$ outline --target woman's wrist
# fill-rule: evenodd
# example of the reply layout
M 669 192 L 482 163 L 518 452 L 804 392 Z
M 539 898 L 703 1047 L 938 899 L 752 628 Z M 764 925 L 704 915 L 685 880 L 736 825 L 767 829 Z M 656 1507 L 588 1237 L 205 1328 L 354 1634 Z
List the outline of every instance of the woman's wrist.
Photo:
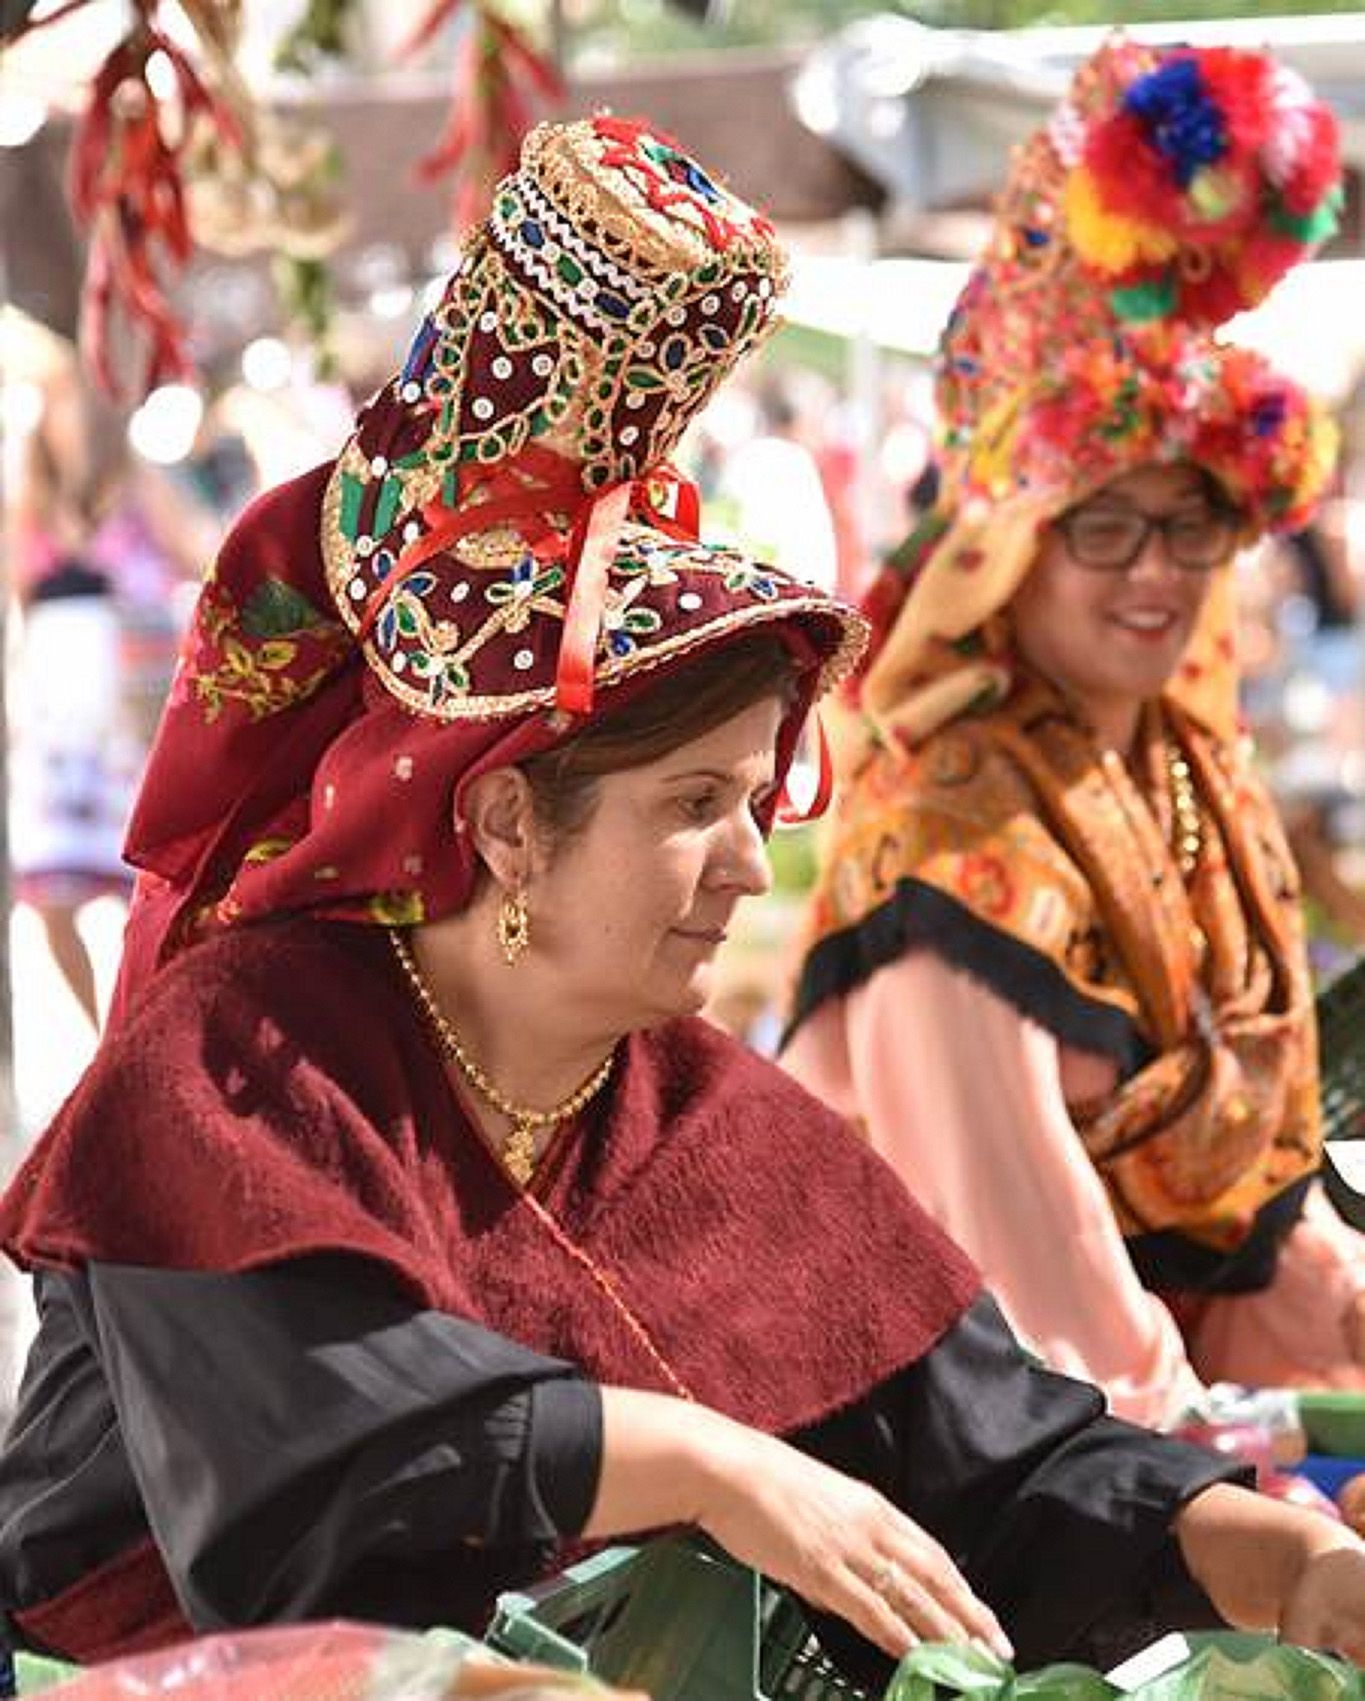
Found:
M 724 1489 L 727 1472 L 738 1452 L 735 1438 L 747 1434 L 742 1427 L 710 1408 L 685 1402 L 672 1396 L 620 1388 L 602 1388 L 602 1456 L 597 1495 L 584 1533 L 590 1536 L 622 1534 L 672 1524 L 701 1523 Z
M 1339 1549 L 1363 1550 L 1361 1541 L 1345 1526 L 1323 1515 L 1221 1482 L 1202 1490 L 1180 1509 L 1172 1528 L 1188 1569 L 1225 1620 L 1241 1629 L 1278 1630 L 1286 1607 L 1306 1568 L 1324 1554 Z

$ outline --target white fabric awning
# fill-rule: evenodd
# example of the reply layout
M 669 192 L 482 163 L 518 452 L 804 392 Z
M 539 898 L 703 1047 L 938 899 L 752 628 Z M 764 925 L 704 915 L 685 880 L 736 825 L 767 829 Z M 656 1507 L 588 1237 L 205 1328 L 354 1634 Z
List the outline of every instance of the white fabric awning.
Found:
M 797 256 L 784 312 L 791 322 L 849 339 L 863 338 L 882 348 L 930 358 L 969 268 L 961 262 L 891 257 L 863 262 L 839 256 Z M 1292 272 L 1261 306 L 1229 323 L 1228 338 L 1253 345 L 1315 392 L 1335 401 L 1343 398 L 1365 366 L 1365 259 L 1315 261 Z

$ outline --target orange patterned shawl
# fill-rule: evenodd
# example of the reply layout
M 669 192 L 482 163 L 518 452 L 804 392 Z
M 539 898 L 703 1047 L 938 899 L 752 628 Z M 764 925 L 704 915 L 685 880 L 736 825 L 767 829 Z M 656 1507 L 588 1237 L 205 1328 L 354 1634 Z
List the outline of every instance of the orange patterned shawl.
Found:
M 1066 1043 L 1112 1055 L 1126 1078 L 1101 1104 L 1072 1107 L 1079 1131 L 1108 1189 L 1120 1226 L 1129 1237 L 1169 1231 L 1211 1253 L 1232 1254 L 1248 1240 L 1266 1207 L 1280 1220 L 1320 1161 L 1312 1004 L 1299 915 L 1297 879 L 1271 801 L 1250 766 L 1243 741 L 1218 737 L 1170 701 L 1145 726 L 1147 784 L 1139 784 L 1118 757 L 1103 757 L 1051 688 L 1027 679 L 987 713 L 956 719 L 916 745 L 897 732 L 866 748 L 861 766 L 847 778 L 812 909 L 796 1021 L 919 942 L 987 982 Z M 1171 850 L 1163 738 L 1174 738 L 1192 768 L 1202 819 L 1204 848 L 1188 890 Z

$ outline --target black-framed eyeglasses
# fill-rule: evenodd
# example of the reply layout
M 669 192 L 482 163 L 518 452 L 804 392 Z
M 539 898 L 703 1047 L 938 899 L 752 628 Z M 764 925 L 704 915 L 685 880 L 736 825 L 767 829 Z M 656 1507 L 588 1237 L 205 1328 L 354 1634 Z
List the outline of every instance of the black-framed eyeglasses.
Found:
M 1130 569 L 1141 556 L 1154 532 L 1160 534 L 1167 558 L 1178 568 L 1194 572 L 1208 571 L 1225 563 L 1235 551 L 1239 530 L 1239 517 L 1232 509 L 1211 505 L 1164 514 L 1150 514 L 1134 507 L 1107 504 L 1077 506 L 1052 523 L 1074 563 L 1095 570 L 1119 572 Z

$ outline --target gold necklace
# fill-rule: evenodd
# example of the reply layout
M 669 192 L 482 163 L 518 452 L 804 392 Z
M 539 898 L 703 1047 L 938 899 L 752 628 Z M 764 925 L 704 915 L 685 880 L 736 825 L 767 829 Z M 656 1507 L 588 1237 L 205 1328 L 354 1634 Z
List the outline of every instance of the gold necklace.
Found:
M 586 1081 L 562 1102 L 544 1111 L 521 1106 L 506 1097 L 466 1050 L 452 1024 L 440 1008 L 401 930 L 391 926 L 388 931 L 393 952 L 422 1010 L 442 1046 L 471 1086 L 494 1108 L 512 1122 L 512 1129 L 497 1155 L 510 1177 L 523 1188 L 531 1181 L 537 1162 L 536 1131 L 551 1129 L 575 1116 L 604 1087 L 616 1056 L 614 1049 Z
M 1163 736 L 1172 815 L 1172 847 L 1182 879 L 1188 884 L 1197 867 L 1203 840 L 1203 828 L 1191 768 L 1185 755 L 1173 741 Z

